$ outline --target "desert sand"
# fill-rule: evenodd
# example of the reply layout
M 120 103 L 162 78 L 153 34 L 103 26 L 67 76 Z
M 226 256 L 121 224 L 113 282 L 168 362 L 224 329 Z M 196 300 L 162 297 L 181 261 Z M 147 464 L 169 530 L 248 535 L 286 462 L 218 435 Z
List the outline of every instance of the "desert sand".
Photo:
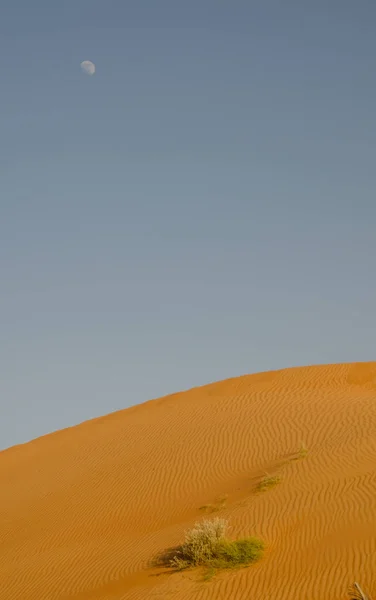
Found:
M 348 586 L 356 580 L 376 599 L 376 362 L 285 369 L 235 378 L 155 400 L 48 435 L 0 453 L 0 600 L 137 600 L 141 599 L 250 600 L 345 600 Z M 184 531 L 204 516 L 201 506 L 214 503 L 221 495 L 228 495 L 222 509 L 214 514 L 229 519 L 233 538 L 253 534 L 264 540 L 268 548 L 262 560 L 246 569 L 221 573 L 207 583 L 197 571 L 170 574 L 150 564 L 156 554 L 183 541 Z M 279 484 L 260 494 L 256 487 L 266 472 L 282 476 Z M 304 458 L 298 454 L 303 442 L 309 452 Z

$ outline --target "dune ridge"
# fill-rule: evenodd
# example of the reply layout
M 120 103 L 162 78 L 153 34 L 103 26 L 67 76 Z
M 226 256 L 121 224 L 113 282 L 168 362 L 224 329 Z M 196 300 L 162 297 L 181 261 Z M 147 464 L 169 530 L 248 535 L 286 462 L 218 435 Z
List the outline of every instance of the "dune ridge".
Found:
M 131 600 L 164 598 L 209 599 L 338 600 L 346 598 L 347 586 L 358 580 L 371 596 L 376 597 L 374 566 L 376 548 L 376 362 L 294 368 L 242 376 L 161 398 L 66 429 L 0 452 L 0 600 Z M 160 552 L 181 542 L 185 531 L 204 515 L 200 507 L 214 502 L 221 495 L 228 495 L 225 505 L 217 514 L 230 520 L 233 536 L 256 535 L 268 544 L 263 560 L 247 569 L 219 575 L 207 584 L 195 572 L 168 575 L 151 565 L 152 559 Z M 281 474 L 281 483 L 264 493 L 257 493 L 257 484 L 266 472 Z M 309 449 L 306 458 L 298 458 L 302 442 Z

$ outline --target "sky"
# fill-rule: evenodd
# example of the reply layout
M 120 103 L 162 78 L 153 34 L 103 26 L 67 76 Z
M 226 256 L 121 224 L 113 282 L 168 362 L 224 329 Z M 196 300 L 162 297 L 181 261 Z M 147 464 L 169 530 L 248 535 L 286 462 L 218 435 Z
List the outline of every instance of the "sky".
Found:
M 60 2 L 20 0 L 3 4 L 0 27 L 0 449 L 151 399 L 230 377 L 300 365 L 375 360 L 376 327 L 376 112 L 376 1 L 226 0 L 86 0 Z M 94 61 L 97 72 L 91 77 L 79 67 L 83 60 Z

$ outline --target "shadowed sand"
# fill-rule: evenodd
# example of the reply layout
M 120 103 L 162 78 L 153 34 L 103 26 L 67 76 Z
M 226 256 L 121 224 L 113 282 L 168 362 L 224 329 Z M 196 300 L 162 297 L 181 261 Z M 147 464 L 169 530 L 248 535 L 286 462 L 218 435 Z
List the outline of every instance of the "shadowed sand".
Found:
M 236 378 L 162 398 L 63 430 L 0 453 L 0 600 L 139 600 L 143 599 L 232 600 L 338 600 L 345 599 L 348 586 L 356 580 L 376 598 L 376 362 L 288 369 Z M 184 531 L 204 515 L 201 506 L 215 503 L 219 496 L 227 497 L 216 514 L 230 519 L 232 536 L 255 535 L 267 542 L 267 552 L 261 561 L 247 569 L 219 575 L 207 584 L 198 572 L 192 571 L 172 575 L 149 564 L 156 555 L 182 542 Z M 265 473 L 281 476 L 279 483 L 263 492 L 257 491 Z M 309 453 L 303 458 L 298 454 L 303 441 Z

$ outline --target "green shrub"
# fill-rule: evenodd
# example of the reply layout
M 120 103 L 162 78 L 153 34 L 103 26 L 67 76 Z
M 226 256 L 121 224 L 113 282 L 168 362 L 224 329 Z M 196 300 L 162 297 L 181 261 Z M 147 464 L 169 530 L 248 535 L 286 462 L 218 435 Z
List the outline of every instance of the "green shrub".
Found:
M 213 566 L 219 568 L 224 568 L 247 565 L 260 559 L 264 549 L 264 545 L 262 541 L 253 537 L 232 541 L 225 540 L 219 544 L 212 562 Z
M 217 518 L 210 520 L 205 520 L 201 522 L 197 522 L 192 529 L 187 532 L 183 545 L 178 549 L 170 561 L 170 566 L 177 571 L 191 567 L 202 566 L 207 567 L 208 571 L 211 575 L 215 573 L 216 569 L 232 568 L 251 564 L 261 558 L 264 549 L 264 545 L 262 541 L 254 537 L 231 541 L 225 537 L 228 529 L 228 522 L 224 519 Z

